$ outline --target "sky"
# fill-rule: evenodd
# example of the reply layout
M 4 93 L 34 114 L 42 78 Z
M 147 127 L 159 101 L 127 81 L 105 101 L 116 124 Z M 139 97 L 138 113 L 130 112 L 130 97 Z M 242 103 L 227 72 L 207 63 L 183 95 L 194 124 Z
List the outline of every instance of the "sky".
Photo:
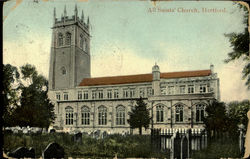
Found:
M 244 27 L 243 20 L 243 11 L 238 8 L 229 1 L 221 1 L 217 2 L 213 1 L 194 1 L 190 2 L 186 1 L 177 2 L 177 1 L 154 2 L 137 0 L 133 1 L 129 1 L 109 0 L 104 2 L 100 0 L 94 0 L 90 1 L 84 0 L 35 0 L 12 0 L 4 3 L 3 12 L 4 19 L 3 24 L 3 64 L 9 63 L 18 67 L 28 63 L 34 65 L 41 74 L 48 78 L 51 40 L 53 21 L 53 11 L 56 7 L 56 17 L 60 19 L 66 4 L 67 15 L 72 17 L 76 4 L 78 9 L 78 15 L 81 16 L 82 10 L 86 21 L 89 16 L 91 27 L 90 31 L 91 37 L 90 47 L 91 61 L 91 76 L 94 77 L 150 73 L 155 62 L 159 65 L 161 72 L 172 72 L 177 71 L 209 69 L 211 63 L 213 64 L 220 80 L 221 100 L 227 102 L 237 100 L 250 99 L 250 91 L 244 86 L 245 81 L 241 79 L 242 75 L 241 73 L 244 63 L 240 60 L 228 64 L 224 63 L 228 53 L 232 51 L 229 41 L 224 35 L 233 32 L 239 33 L 243 31 Z M 224 12 L 202 12 L 211 9 Z

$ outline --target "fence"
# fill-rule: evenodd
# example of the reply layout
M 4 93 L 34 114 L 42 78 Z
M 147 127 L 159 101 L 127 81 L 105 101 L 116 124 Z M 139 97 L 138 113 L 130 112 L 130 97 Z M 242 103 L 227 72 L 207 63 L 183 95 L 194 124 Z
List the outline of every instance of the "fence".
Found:
M 158 129 L 152 129 L 151 132 L 151 141 L 152 149 L 156 151 L 166 151 L 170 150 L 170 154 L 169 155 L 170 159 L 175 159 L 173 158 L 179 159 L 183 159 L 190 158 L 192 150 L 199 150 L 203 149 L 207 147 L 207 134 L 205 130 L 203 129 L 175 129 L 169 128 L 171 129 L 162 129 L 164 130 Z

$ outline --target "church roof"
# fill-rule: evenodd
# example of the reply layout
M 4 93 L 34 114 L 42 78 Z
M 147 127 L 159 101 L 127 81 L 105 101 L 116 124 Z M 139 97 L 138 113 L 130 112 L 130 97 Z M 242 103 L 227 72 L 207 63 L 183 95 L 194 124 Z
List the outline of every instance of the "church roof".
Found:
M 141 74 L 133 75 L 115 76 L 103 77 L 87 78 L 83 79 L 79 86 L 88 86 L 107 85 L 124 84 L 137 83 L 152 82 L 153 78 L 152 72 L 148 74 Z M 211 75 L 211 70 L 198 70 L 194 71 L 190 71 L 174 72 L 168 72 L 162 73 L 160 74 L 160 78 L 167 79 L 181 78 L 192 77 L 198 77 L 207 76 Z

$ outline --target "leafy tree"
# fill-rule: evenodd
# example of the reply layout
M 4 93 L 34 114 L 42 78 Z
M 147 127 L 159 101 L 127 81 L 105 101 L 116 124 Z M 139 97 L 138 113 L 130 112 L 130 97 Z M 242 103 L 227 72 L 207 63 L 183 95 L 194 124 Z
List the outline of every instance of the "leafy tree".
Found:
M 149 114 L 149 110 L 147 109 L 147 105 L 143 100 L 142 98 L 141 98 L 136 101 L 136 105 L 129 114 L 130 118 L 128 119 L 128 123 L 129 123 L 131 128 L 133 129 L 137 128 L 139 129 L 139 133 L 141 136 L 142 132 L 142 127 L 146 128 L 145 129 L 149 128 L 150 118 Z
M 239 33 L 233 33 L 225 34 L 225 35 L 229 40 L 230 43 L 233 50 L 232 52 L 228 53 L 228 59 L 225 60 L 226 63 L 237 60 L 241 58 L 245 61 L 246 65 L 244 67 L 242 71 L 243 75 L 243 79 L 246 79 L 246 83 L 245 83 L 249 90 L 250 88 L 250 65 L 249 46 L 249 41 L 248 22 L 248 11 L 246 7 L 238 3 L 237 6 L 244 11 L 245 15 L 244 17 L 243 24 L 245 24 L 245 28 L 243 32 Z
M 18 91 L 15 87 L 15 82 L 20 79 L 19 78 L 20 75 L 16 67 L 13 66 L 9 64 L 5 64 L 7 65 L 3 65 L 3 79 L 2 84 L 3 88 L 2 92 L 3 102 L 2 106 L 3 116 L 4 126 L 10 126 L 13 124 L 11 119 L 13 110 L 16 106 L 18 101 Z
M 228 117 L 235 122 L 236 122 L 237 125 L 242 124 L 243 124 L 246 129 L 247 127 L 248 120 L 247 115 L 247 113 L 250 109 L 250 101 L 248 100 L 244 100 L 239 102 L 238 101 L 230 102 L 228 105 Z
M 209 133 L 216 137 L 220 136 L 223 132 L 230 132 L 231 135 L 235 134 L 237 131 L 237 124 L 227 116 L 225 103 L 216 101 L 213 101 L 211 104 L 206 107 L 207 116 L 204 119 L 205 126 Z
M 4 112 L 6 112 L 3 117 L 5 122 L 10 124 L 6 124 L 5 126 L 9 125 L 14 126 L 18 125 L 19 126 L 25 126 L 44 127 L 48 128 L 50 124 L 54 121 L 55 116 L 54 112 L 54 107 L 48 98 L 47 94 L 48 88 L 48 81 L 41 74 L 40 76 L 33 65 L 27 64 L 20 68 L 21 75 L 21 79 L 18 77 L 20 76 L 17 70 L 17 68 L 8 64 L 8 65 L 4 66 L 4 78 L 3 82 L 4 92 L 3 90 L 4 98 Z M 15 105 L 15 107 L 11 107 L 11 111 L 7 111 L 7 108 L 10 108 L 10 105 Z M 17 86 L 16 90 L 12 86 L 15 81 Z M 17 90 L 20 92 L 15 91 Z

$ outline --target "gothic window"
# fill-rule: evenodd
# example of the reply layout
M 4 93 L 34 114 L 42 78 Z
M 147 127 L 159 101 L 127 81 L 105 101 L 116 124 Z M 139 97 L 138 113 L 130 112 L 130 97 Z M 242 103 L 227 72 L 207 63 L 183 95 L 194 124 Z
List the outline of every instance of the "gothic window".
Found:
M 205 106 L 204 104 L 197 104 L 196 107 L 196 122 L 202 122 L 204 120 Z
M 112 98 L 112 90 L 107 90 L 107 98 L 110 99 Z
M 114 92 L 114 98 L 119 98 L 119 93 L 118 89 L 115 89 Z
M 152 88 L 148 87 L 147 90 L 147 95 L 149 96 L 153 95 L 152 90 Z
M 181 105 L 176 105 L 175 108 L 175 112 L 176 122 L 183 122 L 183 106 Z
M 206 91 L 207 85 L 205 84 L 201 84 L 200 87 L 200 93 L 206 93 Z
M 96 91 L 94 90 L 92 90 L 92 99 L 96 99 Z
M 78 100 L 81 100 L 82 98 L 82 91 L 78 91 Z
M 101 125 L 107 125 L 107 108 L 104 106 L 100 106 L 98 109 L 98 124 Z
M 84 99 L 88 99 L 88 91 L 84 91 L 83 93 L 83 97 Z
M 62 67 L 61 70 L 62 75 L 65 75 L 66 74 L 66 70 L 65 67 Z
M 145 97 L 145 92 L 144 88 L 140 88 L 139 93 L 140 91 L 139 95 L 140 93 L 140 97 Z
M 189 85 L 188 88 L 188 93 L 190 94 L 194 93 L 194 85 Z
M 133 88 L 131 89 L 130 90 L 130 96 L 131 98 L 135 97 L 135 89 Z
M 58 46 L 62 46 L 63 44 L 63 35 L 64 34 L 60 33 L 58 35 Z
M 71 43 L 71 33 L 67 32 L 66 35 L 66 45 L 70 45 Z
M 82 125 L 89 125 L 90 123 L 90 110 L 87 106 L 83 106 L 81 109 L 81 113 L 82 121 L 81 120 Z
M 129 93 L 128 89 L 123 89 L 123 98 L 128 98 L 129 97 Z
M 65 120 L 66 118 L 66 125 L 73 125 L 73 108 L 69 106 L 68 105 L 65 109 L 65 114 L 66 116 Z
M 163 122 L 164 120 L 164 106 L 160 105 L 156 107 L 156 121 L 159 122 Z
M 83 48 L 84 43 L 84 39 L 82 33 L 80 36 L 80 48 Z
M 59 102 L 61 95 L 60 97 L 60 93 L 56 93 L 56 98 Z
M 99 90 L 98 93 L 98 95 L 99 99 L 103 99 L 103 90 Z
M 118 106 L 116 109 L 116 125 L 125 125 L 125 107 L 123 106 Z
M 68 93 L 66 92 L 64 92 L 64 100 L 68 100 Z

